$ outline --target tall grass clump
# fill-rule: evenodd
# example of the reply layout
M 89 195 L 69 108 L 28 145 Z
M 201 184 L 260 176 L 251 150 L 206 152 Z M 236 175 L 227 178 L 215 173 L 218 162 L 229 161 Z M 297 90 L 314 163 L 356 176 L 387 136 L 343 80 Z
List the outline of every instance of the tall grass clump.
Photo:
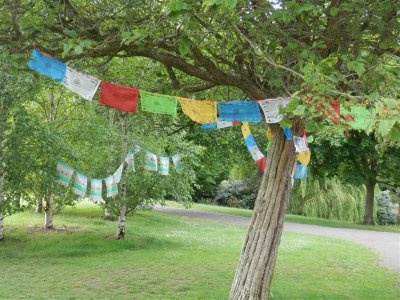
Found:
M 288 213 L 330 219 L 334 219 L 358 223 L 363 220 L 365 206 L 366 190 L 364 186 L 356 186 L 343 183 L 335 178 L 322 181 L 314 179 L 309 175 L 305 181 L 296 182 L 290 201 Z

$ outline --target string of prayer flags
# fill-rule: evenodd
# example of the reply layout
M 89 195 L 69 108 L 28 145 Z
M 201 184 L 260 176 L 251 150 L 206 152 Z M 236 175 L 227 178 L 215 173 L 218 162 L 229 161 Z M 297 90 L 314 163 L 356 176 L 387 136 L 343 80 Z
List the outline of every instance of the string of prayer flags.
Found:
M 178 173 L 182 171 L 181 155 L 180 154 L 176 154 L 172 156 L 172 160 L 175 167 L 175 169 Z
M 112 197 L 118 194 L 118 186 L 114 176 L 112 174 L 105 179 L 106 187 L 106 196 L 109 197 L 107 198 Z
M 157 156 L 155 154 L 148 152 L 145 155 L 145 169 L 149 171 L 157 171 Z
M 72 176 L 74 172 L 74 169 L 61 162 L 58 162 L 57 165 L 57 174 L 58 182 L 62 185 L 66 187 L 68 187 L 71 181 Z
M 300 153 L 302 152 L 309 151 L 308 144 L 306 139 L 307 139 L 305 135 L 301 137 L 295 136 L 293 136 L 294 145 L 295 145 L 296 152 Z
M 187 116 L 192 120 L 198 123 L 202 124 L 217 123 L 217 101 L 209 101 L 203 100 L 201 101 L 184 98 L 177 98 L 181 106 L 183 113 Z
M 100 80 L 92 76 L 81 73 L 71 68 L 67 67 L 65 77 L 63 84 L 66 88 L 82 97 L 87 100 L 92 100 L 101 82 Z
M 264 172 L 266 165 L 267 160 L 265 156 L 264 155 L 262 159 L 261 157 L 261 159 L 256 161 L 256 163 L 259 168 L 261 172 Z
M 36 49 L 33 49 L 31 53 L 30 59 L 28 63 L 29 68 L 38 72 L 41 74 L 46 76 L 60 83 L 62 83 L 64 80 L 66 72 L 66 65 L 48 56 Z
M 102 199 L 102 180 L 96 179 L 91 179 L 91 186 L 90 195 L 90 199 L 95 202 L 100 202 Z
M 259 108 L 256 101 L 247 101 L 243 102 L 235 101 L 230 101 L 226 102 L 218 102 L 218 113 L 220 121 L 235 122 L 261 122 L 261 114 Z
M 202 124 L 200 128 L 203 130 L 214 129 L 219 129 L 231 127 L 237 125 L 241 123 L 239 122 L 232 122 L 218 121 L 217 123 L 211 124 Z
M 139 90 L 137 89 L 123 86 L 104 81 L 102 80 L 100 90 L 100 104 L 106 106 L 125 112 L 136 112 L 137 104 L 138 102 Z
M 122 163 L 118 168 L 113 175 L 114 177 L 116 182 L 119 183 L 121 179 L 124 165 Z
M 169 175 L 169 157 L 160 157 L 160 168 L 159 173 L 162 175 Z
M 244 138 L 246 139 L 250 134 L 251 136 L 251 130 L 248 122 L 243 122 L 241 128 L 242 133 Z
M 132 151 L 129 151 L 125 159 L 125 161 L 130 169 L 133 170 L 135 170 L 134 159 L 134 155 Z
M 354 105 L 350 107 L 350 113 L 347 109 L 343 108 L 341 110 L 341 114 L 345 115 L 346 114 L 350 114 L 353 118 L 354 122 L 351 123 L 351 127 L 352 129 L 361 130 L 365 130 L 369 126 L 373 119 L 373 112 L 369 110 L 368 110 L 366 106 L 358 105 Z
M 299 163 L 297 163 L 296 166 L 293 176 L 294 179 L 299 180 L 303 180 L 305 177 L 307 173 L 307 169 L 306 167 Z
M 283 128 L 283 131 L 285 136 L 287 140 L 292 140 L 293 138 L 293 136 L 290 128 Z
M 175 117 L 177 113 L 177 102 L 176 97 L 168 96 L 147 92 L 141 91 L 140 95 L 141 99 L 141 107 L 142 111 L 145 111 L 158 114 L 163 114 L 170 115 Z
M 247 122 L 243 122 L 241 127 L 243 136 L 245 141 L 245 143 L 249 153 L 251 154 L 253 159 L 256 163 L 261 171 L 264 172 L 266 164 L 266 159 L 265 157 L 259 149 L 252 134 L 248 123 Z
M 286 107 L 286 105 L 290 102 L 290 98 L 285 98 L 283 99 L 271 99 L 259 100 L 258 103 L 262 109 L 264 113 L 266 123 L 276 123 L 280 122 L 283 118 L 283 115 L 278 111 L 282 108 Z
M 311 157 L 311 152 L 309 151 L 305 151 L 297 154 L 297 159 L 303 166 L 307 167 L 310 161 Z
M 75 179 L 73 187 L 73 192 L 78 195 L 82 197 L 84 197 L 86 193 L 87 187 L 87 181 L 88 181 L 86 176 L 77 172 L 75 176 Z

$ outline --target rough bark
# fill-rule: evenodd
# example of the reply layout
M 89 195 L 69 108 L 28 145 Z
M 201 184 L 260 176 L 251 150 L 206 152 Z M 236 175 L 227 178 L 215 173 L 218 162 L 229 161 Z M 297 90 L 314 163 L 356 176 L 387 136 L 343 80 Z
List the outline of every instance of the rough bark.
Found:
M 122 140 L 121 147 L 121 162 L 124 166 L 120 183 L 119 209 L 118 222 L 118 228 L 116 234 L 116 239 L 123 239 L 125 235 L 126 215 L 126 209 L 127 211 L 126 202 L 126 180 L 124 175 L 125 167 L 125 159 L 127 152 L 128 144 L 127 133 L 128 135 L 127 126 L 127 116 L 124 112 L 121 117 Z
M 273 272 L 277 256 L 278 247 L 280 243 L 284 220 L 284 216 L 286 211 L 292 185 L 291 179 L 293 168 L 295 161 L 295 152 L 293 142 L 286 140 L 279 125 L 272 125 L 273 137 L 272 144 L 267 159 L 267 166 L 259 189 L 251 222 L 243 245 L 239 263 L 232 286 L 230 295 L 230 299 L 268 299 Z M 303 121 L 297 121 L 294 125 L 293 132 L 295 135 L 299 135 L 303 132 Z
M 45 228 L 50 229 L 54 228 L 53 227 L 53 206 L 52 208 L 53 202 L 53 195 L 50 190 L 46 196 L 45 207 L 45 225 L 44 223 Z
M 366 184 L 367 193 L 366 198 L 365 212 L 364 219 L 364 224 L 369 225 L 373 225 L 374 223 L 374 189 L 376 184 L 376 180 L 373 178 L 368 178 Z

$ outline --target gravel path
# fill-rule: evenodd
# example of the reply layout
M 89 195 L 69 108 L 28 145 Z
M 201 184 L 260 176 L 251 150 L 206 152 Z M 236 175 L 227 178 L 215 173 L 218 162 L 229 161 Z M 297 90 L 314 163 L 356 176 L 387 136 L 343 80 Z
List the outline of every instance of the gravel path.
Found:
M 396 233 L 382 232 L 362 230 L 325 227 L 313 225 L 309 225 L 293 223 L 285 223 L 284 228 L 285 231 L 292 232 L 310 234 L 341 239 L 361 244 L 379 253 L 380 257 L 380 264 L 388 269 L 396 272 L 400 272 L 400 234 Z M 168 214 L 201 219 L 229 224 L 240 225 L 247 227 L 250 223 L 250 218 L 223 214 L 198 211 L 190 209 L 185 209 L 166 207 L 157 207 L 153 210 Z

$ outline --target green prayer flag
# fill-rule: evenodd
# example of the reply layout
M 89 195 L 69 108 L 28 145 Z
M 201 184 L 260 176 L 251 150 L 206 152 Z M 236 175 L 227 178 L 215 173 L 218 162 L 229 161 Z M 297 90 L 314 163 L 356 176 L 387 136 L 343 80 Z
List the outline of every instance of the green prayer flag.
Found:
M 352 116 L 354 120 L 354 122 L 349 122 L 349 126 L 350 125 L 352 129 L 363 130 L 367 129 L 368 125 L 369 126 L 373 119 L 373 112 L 369 110 L 366 106 L 356 105 L 352 105 L 354 106 L 350 106 L 350 111 L 343 107 L 342 106 L 339 114 L 344 115 L 348 114 Z
M 168 96 L 141 91 L 140 94 L 141 109 L 148 112 L 160 114 L 166 114 L 175 117 L 177 113 L 177 101 L 176 97 Z

